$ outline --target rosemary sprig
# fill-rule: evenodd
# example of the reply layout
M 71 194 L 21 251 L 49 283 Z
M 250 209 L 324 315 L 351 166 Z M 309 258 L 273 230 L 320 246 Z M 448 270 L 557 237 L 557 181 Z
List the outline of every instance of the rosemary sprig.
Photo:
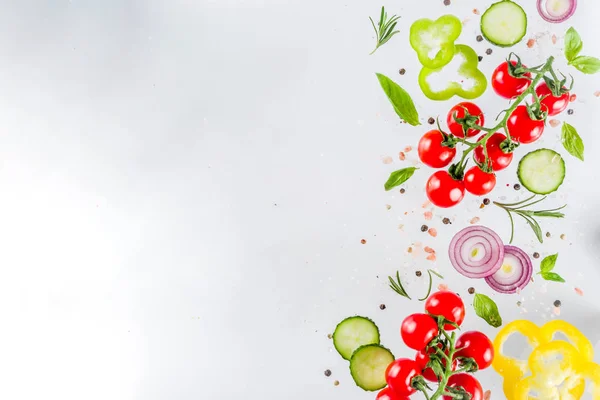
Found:
M 407 293 L 402 285 L 399 274 L 397 270 L 396 276 L 396 280 L 394 280 L 391 276 L 387 276 L 390 282 L 389 287 L 393 290 L 400 295 L 409 299 L 411 299 L 411 298 Z
M 429 282 L 427 294 L 422 298 L 419 299 L 419 301 L 423 301 L 427 299 L 431 293 L 433 279 L 432 277 L 432 273 L 434 274 L 441 279 L 444 279 L 443 276 L 436 272 L 430 269 L 427 270 L 429 277 Z
M 391 39 L 395 34 L 399 33 L 399 30 L 394 30 L 395 26 L 396 28 L 397 20 L 401 17 L 394 15 L 389 19 L 384 7 L 382 5 L 380 19 L 377 27 L 371 17 L 369 18 L 375 31 L 377 38 L 377 43 L 375 49 L 369 54 L 371 55 L 381 46 Z
M 514 224 L 513 213 L 523 218 L 528 224 L 534 232 L 539 242 L 543 243 L 542 229 L 536 219 L 538 217 L 562 218 L 566 215 L 559 211 L 566 207 L 566 204 L 558 208 L 543 210 L 526 210 L 526 208 L 541 202 L 547 198 L 546 195 L 539 199 L 535 199 L 537 195 L 533 195 L 527 199 L 514 203 L 506 203 L 494 202 L 495 205 L 505 210 L 509 217 L 511 224 L 511 230 L 510 243 L 512 243 L 514 236 Z

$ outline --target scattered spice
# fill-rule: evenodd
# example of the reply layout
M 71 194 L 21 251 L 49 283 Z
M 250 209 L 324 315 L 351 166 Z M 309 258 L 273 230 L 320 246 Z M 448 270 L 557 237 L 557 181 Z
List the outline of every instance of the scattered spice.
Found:
M 416 271 L 415 274 L 417 277 L 421 277 L 422 276 L 422 272 L 420 271 Z
M 326 377 L 330 377 L 332 373 L 330 373 L 332 372 L 328 369 L 324 371 L 324 374 Z
M 528 48 L 532 48 L 536 43 L 536 40 L 532 38 L 527 41 L 527 46 Z
M 432 248 L 428 246 L 426 246 L 425 245 L 424 250 L 427 253 L 431 253 L 429 254 L 435 253 L 435 250 Z
M 557 316 L 559 316 L 561 312 L 559 307 L 554 307 L 553 310 L 553 314 Z
M 518 305 L 519 307 L 523 304 L 522 303 L 521 301 L 517 301 L 516 305 L 517 303 L 517 307 Z
M 337 380 L 334 381 L 334 386 L 339 386 L 340 382 Z
M 537 259 L 541 256 L 540 255 L 538 252 L 534 252 L 533 255 L 534 258 Z
M 483 400 L 490 400 L 491 398 L 491 390 L 486 390 L 488 391 L 485 391 L 484 395 Z
M 493 52 L 494 51 L 490 48 L 489 47 L 486 51 L 487 56 L 488 55 L 491 55 Z
M 490 199 L 488 198 L 484 198 L 483 200 L 483 204 L 485 205 L 489 205 L 490 203 Z
M 388 156 L 386 156 L 382 158 L 382 162 L 385 164 L 391 164 L 393 161 L 392 157 Z
M 433 213 L 430 211 L 426 211 L 424 214 L 425 221 L 426 220 L 431 220 L 433 216 Z
M 565 240 L 566 239 L 566 235 L 565 234 L 561 234 L 560 237 L 561 240 Z
M 555 300 L 557 301 L 553 301 L 555 302 L 553 303 L 555 307 L 561 307 L 561 301 L 559 300 Z
M 480 204 L 479 208 L 482 209 L 486 206 L 482 203 L 483 204 Z
M 551 119 L 548 121 L 551 127 L 558 127 L 556 126 L 560 125 L 560 121 L 556 119 Z
M 545 236 L 548 238 L 552 237 L 551 236 L 550 232 L 546 232 Z
M 404 194 L 405 193 L 405 189 L 403 188 L 401 188 L 400 191 L 401 194 Z
M 568 109 L 567 112 L 568 115 L 572 115 L 574 114 L 574 110 L 572 109 Z
M 430 228 L 428 231 L 428 232 L 432 237 L 436 237 L 437 235 L 437 230 L 434 228 Z
M 412 253 L 413 250 L 412 247 L 409 247 L 407 250 L 408 253 Z
M 403 152 L 399 152 L 399 158 L 402 162 L 403 161 L 406 159 L 405 153 Z
M 574 289 L 576 293 L 580 296 L 583 296 L 584 294 L 582 289 L 576 287 L 575 289 Z
M 449 6 L 451 4 L 451 0 L 444 0 L 443 4 L 446 6 Z
M 521 185 L 517 183 L 517 184 L 514 185 L 514 189 L 516 190 L 520 190 L 521 189 Z
M 577 95 L 576 94 L 572 94 L 569 99 L 570 102 L 572 102 L 576 101 L 577 97 Z
M 484 39 L 482 35 L 478 35 L 476 38 L 477 43 L 478 42 L 482 42 Z
M 401 75 L 404 75 L 406 72 L 405 68 L 401 68 L 399 71 L 400 76 Z
M 432 125 L 435 123 L 435 119 L 433 117 L 429 117 L 428 122 L 431 126 Z
M 451 224 L 451 222 L 449 218 L 445 217 L 445 219 L 444 217 L 442 221 L 444 225 L 445 223 L 446 225 Z
M 437 286 L 438 290 L 445 291 L 443 290 L 448 290 L 448 285 L 444 283 L 441 283 Z
M 474 217 L 470 220 L 470 224 L 475 224 L 480 221 L 480 218 L 478 217 Z
M 483 59 L 483 56 L 478 56 L 478 60 L 480 63 Z
M 386 209 L 389 210 L 391 209 L 391 205 L 390 204 L 386 204 Z
M 361 241 L 361 244 L 366 244 L 367 241 L 365 239 L 361 239 L 360 243 Z
M 428 200 L 426 201 L 422 204 L 422 208 L 426 208 L 430 206 L 432 203 Z
M 436 254 L 431 254 L 425 258 L 429 261 L 436 261 L 437 257 L 436 258 Z
M 421 231 L 424 232 L 425 232 L 429 229 L 427 225 L 422 225 L 421 227 Z
M 405 153 L 412 151 L 412 146 L 406 146 L 404 150 Z
M 332 339 L 332 334 L 329 334 L 327 335 L 328 339 Z
M 554 33 L 551 38 L 552 43 L 555 44 L 557 43 L 557 37 Z
M 476 8 L 474 8 L 472 12 L 474 13 L 472 14 L 479 15 L 480 15 L 480 11 Z
M 595 97 L 600 97 L 600 91 L 595 91 L 594 94 Z
M 469 287 L 471 288 L 468 288 L 468 292 L 469 294 L 473 294 L 475 293 L 475 289 L 473 287 Z
M 379 308 L 382 310 L 385 310 L 386 309 L 386 305 L 384 304 L 380 304 Z

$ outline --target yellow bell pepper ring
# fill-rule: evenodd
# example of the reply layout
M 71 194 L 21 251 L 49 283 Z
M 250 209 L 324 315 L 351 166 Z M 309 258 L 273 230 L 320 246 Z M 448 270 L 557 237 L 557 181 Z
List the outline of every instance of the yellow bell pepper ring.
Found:
M 506 341 L 512 334 L 519 333 L 525 337 L 532 348 L 535 348 L 544 342 L 542 335 L 538 326 L 531 322 L 526 320 L 515 320 L 507 325 L 499 332 L 494 341 L 495 356 L 492 365 L 495 370 L 502 376 L 506 378 L 512 378 L 516 380 L 520 379 L 527 371 L 527 360 L 521 360 L 504 355 L 503 350 L 503 346 Z
M 541 329 L 541 335 L 544 342 L 552 342 L 556 333 L 563 333 L 576 348 L 579 354 L 583 359 L 583 361 L 593 361 L 594 351 L 593 346 L 586 336 L 575 327 L 567 322 L 560 320 L 554 320 L 545 324 Z

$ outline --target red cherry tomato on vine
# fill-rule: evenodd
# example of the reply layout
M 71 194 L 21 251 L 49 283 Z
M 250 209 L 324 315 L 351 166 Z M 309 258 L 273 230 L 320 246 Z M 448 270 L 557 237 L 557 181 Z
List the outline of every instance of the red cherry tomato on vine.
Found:
M 511 138 L 520 143 L 527 144 L 535 142 L 542 134 L 544 130 L 544 120 L 536 120 L 531 118 L 525 105 L 519 105 L 509 117 L 507 124 L 507 128 Z M 547 106 L 542 101 L 542 109 L 546 110 Z
M 465 108 L 470 115 L 476 117 L 474 121 L 478 126 L 483 126 L 485 121 L 484 116 L 480 108 L 472 102 L 461 102 L 450 109 L 450 110 L 447 116 L 447 122 L 450 132 L 457 137 L 464 138 L 464 130 L 462 125 L 455 120 L 455 118 L 465 118 Z M 467 137 L 474 137 L 481 131 L 470 128 L 467 131 Z
M 438 326 L 436 321 L 429 315 L 421 313 L 416 313 L 405 318 L 401 326 L 401 335 L 404 342 L 407 346 L 415 350 L 419 350 L 424 349 L 429 342 L 438 334 Z
M 386 372 L 386 382 L 393 393 L 398 396 L 409 396 L 417 391 L 411 385 L 411 379 L 420 374 L 420 370 L 416 362 L 413 360 L 405 358 L 401 358 L 396 360 L 387 367 Z
M 456 180 L 446 171 L 437 171 L 428 179 L 426 186 L 426 192 L 429 199 L 433 204 L 439 207 L 446 208 L 451 207 L 459 203 L 463 199 L 465 190 L 463 180 Z
M 465 357 L 474 359 L 478 366 L 479 370 L 483 370 L 491 365 L 494 357 L 494 348 L 490 339 L 484 334 L 478 331 L 466 331 L 458 339 L 455 345 L 456 348 L 463 348 L 455 354 L 455 357 Z
M 408 400 L 411 399 L 407 396 L 401 395 L 397 395 L 390 387 L 386 387 L 379 392 L 376 398 L 376 400 Z
M 504 98 L 511 99 L 516 97 L 523 93 L 531 84 L 531 80 L 527 78 L 531 78 L 531 74 L 528 72 L 523 75 L 527 77 L 516 78 L 509 73 L 508 62 L 504 62 L 499 65 L 493 73 L 491 81 L 492 82 L 492 86 L 496 93 Z M 510 61 L 513 66 L 517 65 L 517 61 Z M 521 65 L 525 68 L 525 65 Z
M 432 348 L 427 349 L 429 350 L 424 349 L 419 351 L 416 355 L 415 360 L 421 369 L 423 377 L 428 380 L 432 382 L 438 382 L 438 378 L 435 374 L 432 368 L 426 368 L 427 363 L 430 361 L 429 355 L 436 351 Z M 454 360 L 452 366 L 453 372 L 456 368 L 457 364 L 457 360 Z M 446 367 L 446 361 L 442 359 L 442 364 Z M 438 343 L 438 348 L 442 348 L 441 343 Z M 448 353 L 446 350 L 446 356 Z
M 471 375 L 466 373 L 457 373 L 459 374 L 453 375 L 449 378 L 447 387 L 451 387 L 456 388 L 462 387 L 465 391 L 471 395 L 471 400 L 483 400 L 483 390 L 481 385 L 478 380 Z M 454 400 L 454 398 L 449 396 L 444 396 L 443 399 L 446 400 Z
M 488 140 L 486 145 L 489 158 L 491 162 L 491 166 L 494 171 L 498 171 L 507 167 L 511 162 L 513 158 L 513 152 L 506 153 L 501 149 L 501 145 L 507 138 L 504 134 L 496 132 Z M 480 164 L 485 164 L 485 156 L 483 146 L 479 146 L 474 151 L 474 159 Z
M 489 173 L 484 171 L 478 166 L 473 166 L 465 173 L 464 180 L 465 189 L 470 193 L 475 195 L 480 196 L 487 194 L 493 190 L 496 184 L 496 178 L 494 173 Z
M 419 157 L 423 163 L 433 168 L 442 168 L 448 165 L 453 159 L 456 153 L 456 149 L 442 145 L 445 139 L 443 134 L 437 130 L 431 130 L 424 135 L 420 140 L 418 146 L 418 151 Z
M 447 320 L 455 323 L 460 326 L 464 320 L 465 316 L 465 308 L 462 300 L 456 293 L 445 290 L 443 291 L 439 291 L 431 295 L 427 300 L 425 304 L 425 311 L 430 314 L 436 316 L 442 316 Z M 444 328 L 448 331 L 454 330 L 456 328 L 449 324 L 445 324 Z
M 548 116 L 554 116 L 559 114 L 565 110 L 569 104 L 570 94 L 563 86 L 563 92 L 559 97 L 555 97 L 550 89 L 545 82 L 536 87 L 536 93 L 541 99 L 541 104 L 545 105 L 548 111 Z

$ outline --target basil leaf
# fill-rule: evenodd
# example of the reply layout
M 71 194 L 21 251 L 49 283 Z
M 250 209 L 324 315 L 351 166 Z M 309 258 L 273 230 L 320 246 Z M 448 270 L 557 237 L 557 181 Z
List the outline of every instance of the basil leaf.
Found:
M 498 308 L 496 304 L 492 299 L 485 295 L 478 293 L 474 296 L 473 305 L 476 315 L 483 319 L 490 325 L 497 328 L 502 325 L 502 319 L 499 313 Z
M 549 281 L 561 282 L 564 283 L 565 281 L 561 276 L 556 273 L 552 272 L 541 273 L 542 278 Z
M 386 94 L 389 100 L 392 104 L 397 115 L 412 126 L 416 126 L 420 125 L 418 113 L 410 96 L 405 90 L 389 78 L 384 75 L 378 73 L 376 74 L 382 88 Z
M 564 148 L 572 155 L 584 162 L 584 144 L 581 138 L 573 126 L 565 122 L 562 127 L 562 143 Z
M 547 273 L 548 273 L 554 269 L 557 260 L 558 254 L 553 254 L 555 255 L 551 255 L 544 258 L 541 263 L 540 268 L 542 274 Z
M 597 58 L 589 56 L 579 56 L 569 62 L 569 65 L 571 65 L 580 71 L 586 74 L 594 74 L 600 71 L 600 60 Z
M 386 191 L 388 191 L 400 185 L 408 180 L 414 173 L 418 168 L 414 167 L 409 167 L 402 169 L 398 170 L 391 173 L 390 176 L 384 186 Z
M 567 61 L 572 61 L 581 52 L 583 45 L 581 38 L 577 31 L 572 27 L 566 32 L 565 41 L 565 47 L 564 51 Z

